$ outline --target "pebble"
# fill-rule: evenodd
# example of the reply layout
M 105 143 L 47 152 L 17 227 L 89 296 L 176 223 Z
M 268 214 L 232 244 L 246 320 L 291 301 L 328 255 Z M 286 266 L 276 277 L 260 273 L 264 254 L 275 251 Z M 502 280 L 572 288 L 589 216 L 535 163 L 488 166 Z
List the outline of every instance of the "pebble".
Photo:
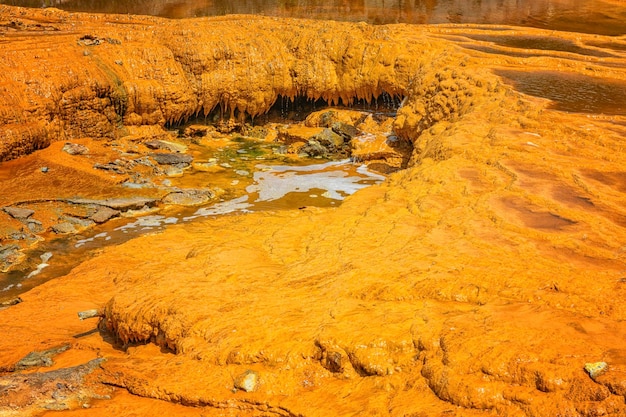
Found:
M 585 371 L 587 372 L 592 379 L 594 379 L 604 373 L 608 368 L 608 364 L 605 362 L 596 362 L 594 363 L 586 363 L 584 366 Z
M 45 166 L 43 167 L 41 167 L 40 170 L 42 173 L 47 173 L 49 170 L 49 168 Z
M 247 392 L 251 392 L 256 390 L 258 383 L 258 374 L 254 371 L 248 370 L 236 377 L 234 383 L 234 388 L 240 390 Z

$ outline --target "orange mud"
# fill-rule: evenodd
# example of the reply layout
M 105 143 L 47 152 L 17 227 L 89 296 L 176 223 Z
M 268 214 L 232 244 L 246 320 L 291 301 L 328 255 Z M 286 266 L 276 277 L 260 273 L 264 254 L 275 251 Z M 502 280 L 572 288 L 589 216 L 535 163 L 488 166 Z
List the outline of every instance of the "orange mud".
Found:
M 233 17 L 172 22 L 153 18 L 71 15 L 51 10 L 30 12 L 0 5 L 0 19 L 4 24 L 0 64 L 2 154 L 5 160 L 63 138 L 121 136 L 125 125 L 163 126 L 222 105 L 226 113 L 263 114 L 279 95 L 349 101 L 386 92 L 407 97 L 393 125 L 398 136 L 415 147 L 406 169 L 348 198 L 339 208 L 257 213 L 203 219 L 106 249 L 68 274 L 24 294 L 22 303 L 0 311 L 0 410 L 0 415 L 43 415 L 51 397 L 28 399 L 8 382 L 16 363 L 29 353 L 69 343 L 71 348 L 55 357 L 56 367 L 71 367 L 98 357 L 107 358 L 72 394 L 53 403 L 71 409 L 54 415 L 154 415 L 337 416 L 360 415 L 423 416 L 626 416 L 626 227 L 623 116 L 570 114 L 548 109 L 549 101 L 518 94 L 491 70 L 559 71 L 625 82 L 624 56 L 598 57 L 551 50 L 550 55 L 525 57 L 481 52 L 464 46 L 482 44 L 466 36 L 490 33 L 488 26 L 390 26 Z M 558 36 L 580 44 L 610 42 L 603 37 L 505 28 L 507 35 Z M 233 387 L 248 369 L 258 377 L 250 392 Z M 77 42 L 85 34 L 121 41 L 86 47 Z M 104 319 L 77 320 L 76 312 L 104 307 Z M 584 369 L 585 364 L 604 361 L 609 367 L 593 380 Z M 116 181 L 75 167 L 102 187 Z M 61 154 L 49 149 L 53 161 L 62 166 Z

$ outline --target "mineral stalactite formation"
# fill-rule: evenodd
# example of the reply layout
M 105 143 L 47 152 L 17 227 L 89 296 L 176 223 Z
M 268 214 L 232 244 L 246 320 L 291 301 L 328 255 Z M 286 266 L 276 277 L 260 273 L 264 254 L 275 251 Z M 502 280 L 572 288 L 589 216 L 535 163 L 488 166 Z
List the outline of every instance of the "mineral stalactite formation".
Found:
M 471 26 L 388 26 L 250 17 L 228 17 L 173 21 L 143 17 L 68 14 L 54 10 L 31 11 L 0 5 L 0 156 L 6 161 L 60 140 L 84 136 L 102 139 L 160 131 L 167 125 L 214 112 L 235 119 L 264 114 L 279 97 L 321 99 L 332 104 L 373 99 L 384 93 L 403 99 L 392 126 L 398 139 L 412 145 L 406 169 L 391 174 L 384 183 L 358 191 L 337 208 L 263 212 L 208 218 L 107 248 L 62 277 L 21 295 L 22 302 L 0 312 L 0 370 L 9 374 L 26 355 L 69 343 L 69 348 L 55 357 L 51 377 L 63 377 L 54 367 L 71 369 L 99 357 L 107 358 L 80 381 L 82 397 L 67 399 L 68 415 L 128 415 L 132 414 L 330 416 L 367 415 L 412 416 L 626 416 L 626 227 L 624 153 L 626 117 L 619 105 L 626 79 L 626 57 L 623 39 L 507 27 Z M 541 75 L 546 70 L 611 83 L 616 105 L 605 114 L 558 112 L 558 103 L 522 94 L 496 73 Z M 50 396 L 21 400 L 7 388 L 15 375 L 0 376 L 0 413 L 37 415 Z M 576 43 L 579 49 L 520 50 L 501 40 L 519 36 L 550 39 L 555 44 Z M 78 321 L 76 313 L 93 309 L 104 317 Z
M 278 98 L 322 100 L 330 104 L 350 104 L 357 100 L 373 101 L 384 93 L 396 97 L 405 96 L 417 66 L 443 51 L 429 47 L 424 38 L 406 29 L 381 26 L 349 25 L 329 21 L 283 20 L 251 16 L 185 21 L 170 21 L 156 18 L 98 17 L 85 15 L 70 18 L 67 14 L 52 10 L 26 13 L 22 10 L 0 5 L 4 24 L 1 30 L 11 46 L 2 50 L 0 67 L 3 98 L 0 119 L 3 139 L 0 150 L 0 160 L 7 160 L 43 147 L 53 141 L 87 136 L 113 138 L 124 135 L 128 126 L 164 126 L 218 110 L 224 118 L 254 117 L 267 112 Z M 46 36 L 31 36 L 44 30 Z

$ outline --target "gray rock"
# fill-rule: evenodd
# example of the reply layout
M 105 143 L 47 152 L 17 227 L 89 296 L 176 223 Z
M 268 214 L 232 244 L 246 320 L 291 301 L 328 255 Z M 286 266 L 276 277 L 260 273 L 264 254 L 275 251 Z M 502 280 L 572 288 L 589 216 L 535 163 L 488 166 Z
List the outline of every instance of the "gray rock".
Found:
M 344 368 L 342 357 L 342 353 L 335 351 L 327 351 L 325 361 L 323 362 L 323 366 L 333 373 L 343 372 Z
M 116 210 L 125 211 L 132 209 L 140 209 L 147 205 L 150 207 L 154 206 L 159 200 L 154 198 L 140 197 L 131 197 L 127 198 L 122 198 L 101 200 L 81 199 L 77 199 L 69 200 L 69 203 L 90 205 L 90 204 L 108 207 Z
M 110 162 L 111 163 L 101 164 L 97 163 L 92 166 L 96 169 L 111 171 L 112 171 L 118 174 L 125 174 L 126 170 L 118 165 Z
M 21 259 L 26 256 L 20 251 L 18 246 L 13 244 L 7 245 L 0 245 L 0 272 L 5 272 L 14 264 L 19 263 Z
M 14 252 L 18 250 L 19 248 L 18 246 L 13 244 L 8 244 L 10 245 L 0 245 L 0 258 L 5 257 Z
M 149 167 L 155 167 L 155 165 L 148 157 L 144 156 L 145 157 L 140 157 L 133 160 L 133 162 L 137 164 L 142 165 Z
M 96 223 L 100 224 L 105 222 L 114 217 L 119 216 L 120 212 L 109 207 L 103 206 L 96 211 L 90 218 L 92 220 Z
M 169 177 L 180 177 L 182 176 L 184 172 L 182 167 L 178 166 L 169 166 L 164 170 L 164 174 Z
M 316 141 L 321 145 L 326 148 L 331 152 L 340 147 L 344 145 L 344 138 L 340 135 L 336 133 L 331 129 L 325 128 L 322 132 L 314 136 L 312 139 Z
M 604 373 L 608 370 L 608 364 L 605 362 L 597 362 L 593 363 L 586 363 L 584 366 L 585 371 L 588 373 L 591 378 L 595 380 L 596 378 Z
M 181 153 L 185 153 L 188 149 L 186 145 L 180 144 L 179 143 L 162 140 L 151 140 L 144 143 L 145 146 L 151 149 L 162 149 L 167 150 L 171 152 Z
M 299 150 L 301 152 L 313 157 L 320 156 L 326 156 L 328 151 L 325 147 L 315 140 L 309 140 L 307 144 Z
M 56 224 L 51 227 L 53 232 L 57 234 L 64 234 L 75 233 L 76 231 L 76 227 L 71 222 L 65 221 L 60 223 Z
M 359 134 L 358 130 L 355 126 L 348 124 L 344 122 L 334 122 L 331 127 L 333 132 L 343 137 L 345 141 L 348 141 Z
M 41 167 L 40 170 L 42 173 L 47 173 L 49 170 L 50 169 L 46 166 L 43 167 Z
M 67 221 L 80 228 L 85 228 L 90 227 L 94 225 L 94 223 L 92 220 L 65 215 L 60 218 L 60 220 Z
M 34 214 L 34 210 L 24 208 L 14 207 L 3 207 L 2 210 L 4 211 L 12 217 L 20 220 L 24 220 L 28 218 L 32 215 Z
M 31 352 L 19 361 L 17 363 L 15 366 L 15 370 L 22 370 L 27 369 L 33 367 L 51 367 L 54 363 L 52 357 L 69 349 L 71 345 L 67 344 L 42 351 L 39 352 L 35 351 Z
M 154 184 L 147 182 L 140 183 L 127 181 L 121 184 L 121 186 L 125 188 L 134 189 L 138 189 L 153 188 Z
M 80 144 L 66 142 L 61 150 L 71 155 L 84 155 L 89 153 L 89 149 L 85 146 Z
M 41 222 L 37 220 L 33 219 L 26 219 L 26 224 L 29 230 L 33 233 L 39 233 L 43 231 L 43 227 Z
M 19 297 L 17 297 L 15 298 L 0 302 L 0 309 L 6 308 L 18 304 L 24 301 Z
M 332 110 L 329 110 L 320 115 L 318 125 L 322 127 L 330 127 L 337 114 Z
M 9 235 L 9 237 L 10 239 L 15 240 L 25 240 L 29 238 L 30 236 L 30 235 L 23 232 L 14 232 Z
M 164 165 L 176 165 L 180 164 L 189 165 L 194 159 L 189 155 L 174 153 L 153 153 L 149 155 L 159 164 Z
M 252 392 L 256 390 L 258 386 L 259 381 L 259 377 L 257 372 L 250 370 L 248 370 L 236 377 L 234 381 L 234 388 L 237 390 L 241 390 L 247 392 Z
M 161 201 L 166 204 L 182 205 L 189 206 L 198 205 L 206 203 L 215 196 L 215 193 L 210 190 L 194 189 L 187 189 L 173 192 L 165 196 Z

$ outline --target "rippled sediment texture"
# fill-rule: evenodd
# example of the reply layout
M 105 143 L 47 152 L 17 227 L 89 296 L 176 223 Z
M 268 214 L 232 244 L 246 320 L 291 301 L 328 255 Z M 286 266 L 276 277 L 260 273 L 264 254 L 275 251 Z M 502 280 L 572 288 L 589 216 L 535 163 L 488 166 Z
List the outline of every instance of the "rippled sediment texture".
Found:
M 467 36 L 492 30 L 479 27 L 371 26 L 290 20 L 225 18 L 174 22 L 147 18 L 74 16 L 48 11 L 30 16 L 61 26 L 56 36 L 36 37 L 6 30 L 3 53 L 2 87 L 12 92 L 2 106 L 5 133 L 11 120 L 23 136 L 11 136 L 3 155 L 17 155 L 55 138 L 54 131 L 70 135 L 116 134 L 119 125 L 162 125 L 220 105 L 226 110 L 260 114 L 280 95 L 349 100 L 385 92 L 408 97 L 395 120 L 396 132 L 415 146 L 409 167 L 379 185 L 358 192 L 337 209 L 227 216 L 172 228 L 159 235 L 142 237 L 109 249 L 65 276 L 25 294 L 23 303 L 0 312 L 3 355 L 0 366 L 7 369 L 29 351 L 69 341 L 73 347 L 62 356 L 64 364 L 98 354 L 107 358 L 98 378 L 138 396 L 185 404 L 178 412 L 212 415 L 300 415 L 617 416 L 626 414 L 626 292 L 624 126 L 621 116 L 591 116 L 550 111 L 545 101 L 519 95 L 490 70 L 541 71 L 551 69 L 616 81 L 625 80 L 622 56 L 591 57 L 561 50 L 538 56 L 515 56 L 504 46 L 492 54 L 466 47 L 484 44 Z M 144 408 L 146 400 L 119 395 L 67 414 L 126 414 L 133 403 Z M 95 323 L 75 321 L 76 310 L 106 306 L 103 327 L 112 332 L 126 350 L 113 350 L 107 333 L 85 335 Z M 259 374 L 256 392 L 231 391 L 235 377 L 249 369 Z M 584 372 L 584 363 L 606 361 L 610 370 L 593 380 Z M 87 48 L 76 41 L 85 34 L 120 40 Z M 20 9 L 1 8 L 4 21 L 19 18 Z M 27 54 L 41 55 L 38 66 L 19 65 Z M 599 37 L 576 35 L 578 42 L 598 42 Z M 44 310 L 43 318 L 25 326 L 24 322 Z M 171 410 L 166 402 L 151 409 Z M 532 36 L 552 36 L 538 30 Z

